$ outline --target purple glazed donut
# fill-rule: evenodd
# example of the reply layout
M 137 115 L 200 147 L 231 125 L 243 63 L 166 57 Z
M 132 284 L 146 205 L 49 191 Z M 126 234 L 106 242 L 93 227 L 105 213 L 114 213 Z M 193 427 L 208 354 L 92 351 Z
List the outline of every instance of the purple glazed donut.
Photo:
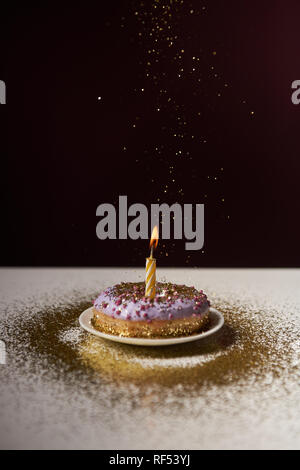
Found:
M 106 333 L 120 336 L 137 337 L 161 337 L 184 336 L 201 331 L 207 324 L 210 304 L 203 292 L 191 287 L 169 283 L 156 283 L 156 294 L 153 300 L 145 296 L 145 286 L 144 282 L 136 283 L 126 283 L 122 283 L 108 288 L 99 295 L 94 302 L 92 323 L 95 328 Z

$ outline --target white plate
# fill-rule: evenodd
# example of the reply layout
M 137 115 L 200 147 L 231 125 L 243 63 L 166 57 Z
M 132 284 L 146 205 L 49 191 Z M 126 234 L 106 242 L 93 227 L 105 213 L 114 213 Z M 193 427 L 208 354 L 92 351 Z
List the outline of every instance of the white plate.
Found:
M 165 338 L 166 339 L 160 338 L 155 339 L 128 337 L 124 337 L 107 334 L 97 330 L 92 326 L 91 321 L 93 314 L 93 308 L 91 307 L 80 314 L 79 321 L 81 327 L 90 333 L 105 339 L 111 340 L 111 341 L 143 346 L 160 346 L 169 345 L 194 341 L 204 338 L 218 331 L 224 325 L 224 319 L 222 314 L 217 310 L 211 307 L 209 314 L 211 325 L 210 329 L 201 333 L 188 336 Z

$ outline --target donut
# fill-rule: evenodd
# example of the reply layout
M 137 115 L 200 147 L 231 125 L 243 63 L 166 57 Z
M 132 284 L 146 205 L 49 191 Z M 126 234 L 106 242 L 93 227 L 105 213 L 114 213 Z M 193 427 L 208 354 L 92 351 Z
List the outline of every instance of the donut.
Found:
M 94 328 L 107 334 L 128 337 L 141 337 L 148 338 L 185 336 L 202 331 L 208 323 L 210 303 L 203 291 L 184 285 L 179 285 L 171 283 L 156 283 L 156 294 L 154 298 L 145 297 L 145 282 L 136 283 L 122 282 L 101 292 L 94 302 L 93 309 L 93 316 L 91 322 Z

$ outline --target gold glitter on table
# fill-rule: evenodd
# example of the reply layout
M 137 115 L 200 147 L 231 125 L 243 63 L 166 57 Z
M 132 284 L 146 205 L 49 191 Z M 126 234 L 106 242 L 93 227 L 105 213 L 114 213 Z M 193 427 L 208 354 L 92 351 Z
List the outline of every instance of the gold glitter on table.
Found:
M 201 448 L 230 447 L 259 447 L 261 442 L 272 442 L 273 447 L 280 445 L 285 435 L 294 446 L 298 439 L 300 374 L 299 369 L 299 318 L 289 312 L 250 302 L 245 295 L 216 295 L 210 291 L 213 306 L 224 314 L 225 326 L 213 336 L 194 342 L 174 346 L 151 348 L 114 343 L 91 335 L 80 328 L 78 321 L 80 313 L 91 305 L 91 300 L 99 290 L 96 272 L 88 275 L 95 276 L 95 289 L 67 291 L 63 285 L 55 298 L 52 292 L 44 297 L 33 295 L 22 301 L 12 302 L 1 312 L 0 337 L 6 344 L 7 364 L 0 368 L 0 419 L 2 427 L 1 446 L 5 448 L 11 441 L 15 447 L 88 448 L 170 448 L 174 447 Z M 54 285 L 59 286 L 58 272 L 51 271 L 46 279 L 53 275 L 55 279 Z M 107 279 L 107 284 L 115 283 L 115 279 Z M 80 274 L 77 285 L 83 282 Z
M 261 379 L 267 372 L 277 376 L 288 364 L 290 341 L 282 339 L 279 345 L 277 329 L 266 329 L 263 312 L 254 312 L 250 314 L 248 309 L 228 304 L 224 301 L 216 307 L 224 314 L 225 324 L 221 331 L 213 336 L 196 342 L 165 347 L 151 348 L 119 344 L 104 340 L 82 331 L 78 325 L 78 318 L 81 312 L 90 305 L 85 302 L 78 302 L 72 306 L 68 305 L 42 311 L 35 317 L 26 322 L 21 318 L 16 321 L 13 327 L 18 334 L 19 343 L 26 337 L 29 350 L 51 369 L 58 363 L 68 372 L 104 377 L 113 381 L 128 381 L 140 385 L 152 383 L 165 387 L 182 384 L 191 392 L 204 385 L 223 385 L 246 380 L 250 375 Z

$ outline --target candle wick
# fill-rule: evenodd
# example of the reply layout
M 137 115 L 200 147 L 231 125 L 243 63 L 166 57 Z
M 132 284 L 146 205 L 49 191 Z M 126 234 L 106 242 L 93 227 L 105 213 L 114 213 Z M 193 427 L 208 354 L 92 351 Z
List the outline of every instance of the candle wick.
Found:
M 150 258 L 153 258 L 153 246 L 152 244 L 150 254 Z

